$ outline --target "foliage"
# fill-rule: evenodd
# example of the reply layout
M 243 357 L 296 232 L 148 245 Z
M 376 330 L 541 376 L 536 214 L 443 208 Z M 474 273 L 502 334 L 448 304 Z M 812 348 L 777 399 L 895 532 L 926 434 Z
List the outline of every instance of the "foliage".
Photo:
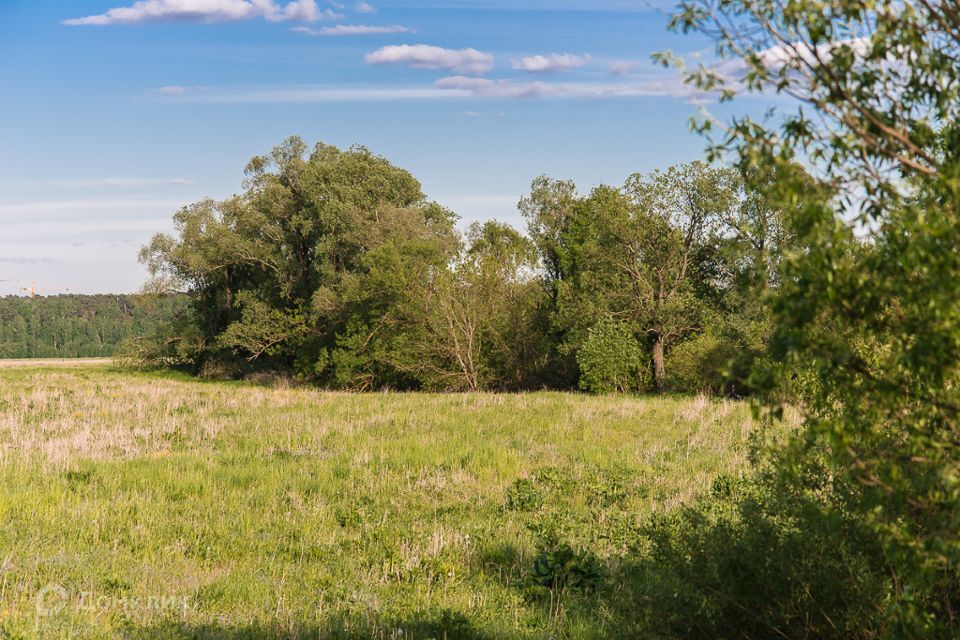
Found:
M 440 269 L 449 260 L 454 244 L 451 214 L 425 201 L 419 185 L 410 174 L 359 147 L 344 151 L 320 143 L 308 154 L 304 142 L 293 137 L 274 149 L 270 157 L 255 157 L 247 167 L 246 193 L 223 202 L 204 201 L 183 209 L 175 217 L 177 236 L 156 236 L 141 256 L 158 280 L 188 289 L 195 302 L 195 323 L 205 337 L 193 357 L 193 368 L 200 368 L 204 360 L 232 352 L 259 366 L 292 368 L 305 377 L 349 387 L 410 386 L 410 378 L 396 363 L 388 338 L 404 329 L 403 304 L 410 283 L 428 281 L 430 271 Z
M 27 298 L 11 296 L 0 298 L 0 358 L 55 358 L 106 357 L 116 355 L 122 344 L 137 336 L 150 333 L 185 305 L 186 299 L 175 297 L 112 295 L 60 295 L 58 296 Z
M 748 319 L 779 258 L 780 214 L 757 192 L 747 190 L 734 173 L 698 162 L 631 178 L 623 188 L 598 187 L 587 197 L 578 196 L 574 183 L 538 178 L 521 204 L 529 237 L 498 221 L 471 225 L 463 234 L 454 229 L 454 214 L 426 201 L 414 177 L 361 147 L 344 151 L 319 143 L 309 154 L 303 141 L 293 137 L 247 167 L 246 193 L 223 202 L 203 201 L 181 210 L 175 217 L 176 236 L 158 235 L 141 253 L 153 276 L 151 290 L 183 289 L 194 304 L 139 346 L 135 360 L 237 378 L 253 371 L 284 371 L 329 387 L 350 389 L 509 390 L 580 387 L 597 391 L 647 389 L 646 367 L 657 390 L 667 384 L 669 350 L 704 330 L 730 333 L 733 354 L 741 344 L 750 344 L 737 370 L 741 373 L 765 353 L 767 334 L 756 332 Z M 746 384 L 724 385 L 720 366 L 709 366 L 711 389 L 744 392 Z M 592 328 L 608 318 L 630 334 L 616 337 L 602 330 L 590 339 Z M 640 352 L 648 353 L 649 365 L 641 368 L 636 361 Z M 624 349 L 620 361 L 609 341 L 616 339 Z M 688 383 L 684 376 L 672 376 L 674 384 Z
M 687 79 L 704 90 L 722 85 L 725 98 L 739 90 L 771 90 L 794 97 L 809 107 L 764 123 L 737 118 L 715 144 L 714 153 L 732 153 L 745 173 L 767 178 L 769 196 L 789 213 L 801 250 L 784 256 L 774 307 L 771 355 L 780 367 L 753 375 L 758 384 L 790 379 L 806 416 L 804 428 L 785 446 L 765 455 L 758 482 L 773 496 L 798 496 L 803 508 L 778 500 L 765 501 L 773 519 L 787 533 L 800 514 L 811 524 L 802 530 L 817 541 L 817 531 L 832 531 L 822 544 L 841 553 L 822 567 L 808 563 L 803 553 L 783 553 L 781 572 L 813 596 L 809 610 L 825 612 L 840 631 L 831 631 L 815 618 L 784 619 L 793 608 L 783 603 L 770 576 L 750 608 L 779 616 L 794 635 L 953 638 L 959 631 L 960 553 L 956 536 L 960 499 L 958 363 L 960 359 L 960 280 L 956 121 L 960 83 L 958 15 L 952 3 L 829 1 L 824 3 L 745 0 L 691 1 L 681 6 L 673 26 L 712 35 L 720 53 L 731 58 L 725 79 L 716 69 L 695 70 Z M 719 584 L 704 606 L 721 607 L 739 597 L 737 584 Z M 677 545 L 710 534 L 709 524 L 690 522 L 674 539 Z M 808 161 L 812 174 L 799 175 L 795 162 L 802 157 Z M 723 526 L 742 532 L 735 519 L 726 518 Z M 836 582 L 817 596 L 828 575 Z M 776 413 L 779 393 L 767 393 Z M 704 120 L 700 128 L 711 133 L 712 121 Z M 801 549 L 805 539 L 789 542 Z
M 543 497 L 532 480 L 524 478 L 515 481 L 507 490 L 507 500 L 506 505 L 508 509 L 522 511 L 534 511 L 540 508 L 543 503 Z
M 712 495 L 673 513 L 652 517 L 640 531 L 644 548 L 635 555 L 634 565 L 626 569 L 632 597 L 647 601 L 657 629 L 653 637 L 672 638 L 765 637 L 873 638 L 883 625 L 876 619 L 877 603 L 891 595 L 877 568 L 882 561 L 881 550 L 860 525 L 838 513 L 824 518 L 816 509 L 813 496 L 777 492 L 762 483 L 721 477 L 715 482 Z
M 603 393 L 637 391 L 645 390 L 647 386 L 644 374 L 648 369 L 644 368 L 645 360 L 641 346 L 625 325 L 608 319 L 603 319 L 591 328 L 587 338 L 577 355 L 577 361 L 580 371 L 580 388 L 591 393 Z
M 705 332 L 675 347 L 670 353 L 671 366 L 667 381 L 668 387 L 672 389 L 691 391 L 709 394 L 721 394 L 725 389 L 725 382 L 729 380 L 728 368 L 737 358 L 736 345 L 710 332 Z
M 687 382 L 685 378 L 670 374 L 669 351 L 705 330 L 721 336 L 731 345 L 724 353 L 740 360 L 738 367 L 709 367 L 715 376 L 707 385 L 716 390 L 746 392 L 744 380 L 729 385 L 724 379 L 728 368 L 743 376 L 754 360 L 764 355 L 770 327 L 762 322 L 765 293 L 776 282 L 780 256 L 792 240 L 781 212 L 763 192 L 770 185 L 758 180 L 752 189 L 733 172 L 696 162 L 647 175 L 633 175 L 622 189 L 600 186 L 587 197 L 577 196 L 573 184 L 540 178 L 533 183 L 530 197 L 520 202 L 543 267 L 543 284 L 550 295 L 552 332 L 559 353 L 571 355 L 578 360 L 593 327 L 607 317 L 626 326 L 647 353 L 654 388 L 664 389 L 670 377 L 675 384 Z M 682 390 L 698 391 L 699 381 L 691 381 L 694 387 L 683 386 Z M 596 382 L 581 380 L 588 389 Z
M 555 541 L 541 542 L 537 555 L 534 557 L 532 569 L 528 575 L 528 580 L 531 584 L 545 588 L 555 593 L 574 592 L 592 592 L 598 588 L 602 579 L 602 571 L 600 563 L 596 557 L 591 554 L 575 550 L 568 544 Z

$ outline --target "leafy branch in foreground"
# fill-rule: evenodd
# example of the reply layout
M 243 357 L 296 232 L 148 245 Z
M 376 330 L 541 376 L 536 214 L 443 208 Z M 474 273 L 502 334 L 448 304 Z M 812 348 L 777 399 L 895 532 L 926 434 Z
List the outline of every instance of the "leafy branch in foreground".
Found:
M 792 575 L 812 618 L 784 617 L 786 606 L 776 606 L 772 587 L 755 607 L 776 613 L 784 636 L 953 638 L 960 632 L 960 546 L 957 535 L 960 518 L 960 371 L 960 218 L 957 111 L 960 82 L 960 14 L 953 3 L 852 1 L 696 0 L 684 3 L 673 20 L 673 27 L 714 37 L 723 63 L 688 74 L 688 82 L 703 89 L 723 86 L 733 92 L 772 92 L 794 97 L 802 103 L 795 113 L 780 113 L 767 124 L 736 118 L 714 144 L 713 153 L 733 157 L 747 177 L 767 176 L 770 198 L 787 213 L 803 250 L 783 256 L 782 279 L 774 294 L 773 358 L 781 365 L 776 373 L 791 383 L 806 416 L 804 428 L 787 444 L 760 458 L 760 496 L 737 497 L 732 513 L 723 519 L 728 534 L 765 522 L 805 531 L 833 552 L 818 568 L 783 552 L 781 574 Z M 721 611 L 744 601 L 743 584 L 721 572 L 706 600 Z M 705 536 L 714 525 L 692 518 L 682 528 L 682 536 Z M 840 589 L 816 590 L 826 565 Z M 701 128 L 712 136 L 714 121 L 701 120 Z M 696 555 L 701 570 L 715 561 Z M 667 538 L 660 549 L 686 544 Z M 795 168 L 802 160 L 814 179 Z

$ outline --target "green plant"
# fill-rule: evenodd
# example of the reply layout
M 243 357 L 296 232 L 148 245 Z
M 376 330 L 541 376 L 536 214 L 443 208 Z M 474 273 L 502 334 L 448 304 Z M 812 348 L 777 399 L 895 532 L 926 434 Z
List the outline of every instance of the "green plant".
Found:
M 626 325 L 604 318 L 590 329 L 586 340 L 577 354 L 577 362 L 580 369 L 580 388 L 591 393 L 602 393 L 636 391 L 645 389 L 647 380 L 644 355 L 641 346 Z
M 703 333 L 677 345 L 670 352 L 670 366 L 668 370 L 668 387 L 675 391 L 697 393 L 717 394 L 723 391 L 728 377 L 728 368 L 736 354 L 736 346 L 712 333 Z
M 543 494 L 532 480 L 524 478 L 520 478 L 513 482 L 507 491 L 507 508 L 512 510 L 523 511 L 534 511 L 540 508 L 543 504 Z
M 583 550 L 576 550 L 568 544 L 553 540 L 547 540 L 540 543 L 527 578 L 530 584 L 548 589 L 553 593 L 591 593 L 600 586 L 603 576 L 602 566 L 596 556 Z

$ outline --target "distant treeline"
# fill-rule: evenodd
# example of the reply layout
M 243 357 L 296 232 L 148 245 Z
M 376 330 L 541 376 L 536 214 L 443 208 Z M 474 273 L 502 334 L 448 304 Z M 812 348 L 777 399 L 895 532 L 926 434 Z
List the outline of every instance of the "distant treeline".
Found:
M 185 298 L 175 296 L 101 295 L 57 295 L 59 296 L 28 298 L 15 296 L 0 297 L 0 358 L 49 358 L 106 357 L 114 355 L 123 343 L 135 337 L 155 332 L 158 325 L 163 319 L 171 317 L 185 302 Z

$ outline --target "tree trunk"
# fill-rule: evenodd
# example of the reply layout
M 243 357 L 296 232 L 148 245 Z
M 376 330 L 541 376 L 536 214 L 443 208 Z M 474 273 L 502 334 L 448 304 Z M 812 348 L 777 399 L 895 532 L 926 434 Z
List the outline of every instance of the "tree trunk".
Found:
M 665 386 L 664 340 L 662 335 L 658 333 L 654 338 L 652 353 L 653 373 L 655 390 L 659 392 L 663 390 Z

